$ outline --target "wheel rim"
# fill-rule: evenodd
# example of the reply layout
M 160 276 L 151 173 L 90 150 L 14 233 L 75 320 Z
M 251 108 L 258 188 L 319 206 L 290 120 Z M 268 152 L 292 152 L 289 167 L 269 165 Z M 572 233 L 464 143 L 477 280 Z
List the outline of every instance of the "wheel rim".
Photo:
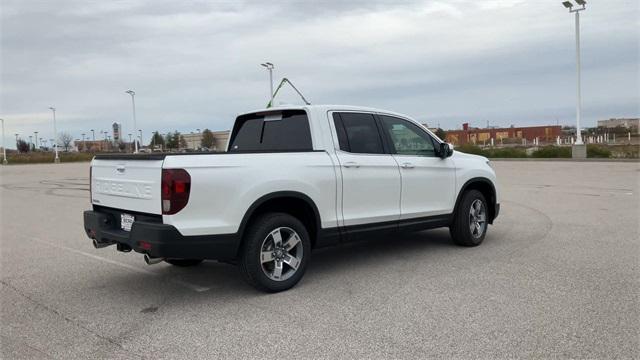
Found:
M 479 199 L 477 199 L 472 202 L 469 213 L 469 228 L 472 236 L 477 239 L 481 237 L 484 233 L 486 226 L 486 207 L 483 201 Z
M 286 227 L 279 227 L 270 232 L 265 238 L 262 243 L 260 254 L 260 259 L 261 267 L 265 275 L 270 279 L 276 281 L 284 281 L 288 279 L 296 273 L 301 264 L 303 256 L 303 248 L 300 236 L 292 229 Z

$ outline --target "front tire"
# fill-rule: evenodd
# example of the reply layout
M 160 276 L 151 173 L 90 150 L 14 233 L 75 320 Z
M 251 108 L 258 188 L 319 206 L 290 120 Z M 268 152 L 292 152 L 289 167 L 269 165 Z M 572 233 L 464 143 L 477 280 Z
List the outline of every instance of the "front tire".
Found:
M 277 292 L 289 289 L 298 283 L 304 274 L 310 257 L 311 245 L 310 238 L 305 227 L 297 218 L 285 213 L 267 213 L 252 221 L 245 234 L 240 262 L 240 269 L 247 283 L 259 290 L 267 292 Z
M 485 198 L 482 193 L 476 190 L 471 190 L 464 193 L 461 201 L 455 215 L 453 222 L 450 227 L 450 234 L 454 242 L 459 245 L 470 247 L 480 245 L 483 241 L 485 237 L 488 225 L 488 205 Z

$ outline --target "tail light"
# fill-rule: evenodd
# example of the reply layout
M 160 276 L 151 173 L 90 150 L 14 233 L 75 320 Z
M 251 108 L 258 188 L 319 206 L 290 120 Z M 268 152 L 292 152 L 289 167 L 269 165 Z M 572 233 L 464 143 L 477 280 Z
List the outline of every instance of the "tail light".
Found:
M 90 174 L 89 178 L 90 192 L 90 203 L 94 203 L 92 201 L 92 166 L 90 166 Z
M 161 193 L 162 197 L 162 215 L 172 215 L 177 213 L 187 205 L 189 199 L 191 179 L 187 171 L 183 169 L 163 169 L 162 172 Z

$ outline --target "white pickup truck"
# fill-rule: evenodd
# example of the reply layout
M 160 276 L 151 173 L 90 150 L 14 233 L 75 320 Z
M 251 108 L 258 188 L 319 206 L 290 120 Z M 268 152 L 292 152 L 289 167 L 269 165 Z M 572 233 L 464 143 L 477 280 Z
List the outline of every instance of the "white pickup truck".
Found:
M 457 152 L 417 122 L 406 116 L 387 111 L 353 106 L 308 105 L 263 109 L 239 115 L 231 132 L 226 152 L 212 153 L 113 155 L 98 155 L 92 160 L 90 180 L 92 210 L 84 212 L 84 228 L 96 249 L 115 244 L 119 251 L 143 253 L 147 263 L 165 262 L 179 266 L 195 265 L 206 259 L 237 263 L 248 283 L 263 291 L 274 292 L 289 289 L 301 280 L 313 249 L 355 240 L 383 236 L 391 241 L 399 233 L 448 226 L 453 241 L 464 246 L 477 246 L 483 241 L 488 227 L 498 215 L 500 206 L 495 173 L 486 158 Z

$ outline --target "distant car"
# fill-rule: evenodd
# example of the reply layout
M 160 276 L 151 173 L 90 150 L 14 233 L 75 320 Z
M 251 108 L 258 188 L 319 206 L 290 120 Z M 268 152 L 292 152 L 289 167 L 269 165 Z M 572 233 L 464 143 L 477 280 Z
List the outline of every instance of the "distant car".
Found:
M 397 113 L 361 107 L 324 105 L 262 109 L 238 116 L 230 136 L 227 152 L 222 153 L 111 155 L 97 155 L 91 163 L 91 201 L 93 209 L 84 213 L 84 229 L 97 249 L 115 244 L 120 251 L 134 251 L 145 254 L 146 263 L 166 262 L 179 266 L 195 265 L 207 258 L 238 263 L 247 282 L 261 290 L 272 292 L 289 289 L 301 279 L 309 262 L 312 249 L 357 240 L 383 236 L 393 240 L 397 233 L 447 226 L 455 243 L 466 246 L 478 246 L 485 237 L 488 227 L 498 216 L 500 205 L 495 173 L 486 158 L 457 152 L 416 121 Z

